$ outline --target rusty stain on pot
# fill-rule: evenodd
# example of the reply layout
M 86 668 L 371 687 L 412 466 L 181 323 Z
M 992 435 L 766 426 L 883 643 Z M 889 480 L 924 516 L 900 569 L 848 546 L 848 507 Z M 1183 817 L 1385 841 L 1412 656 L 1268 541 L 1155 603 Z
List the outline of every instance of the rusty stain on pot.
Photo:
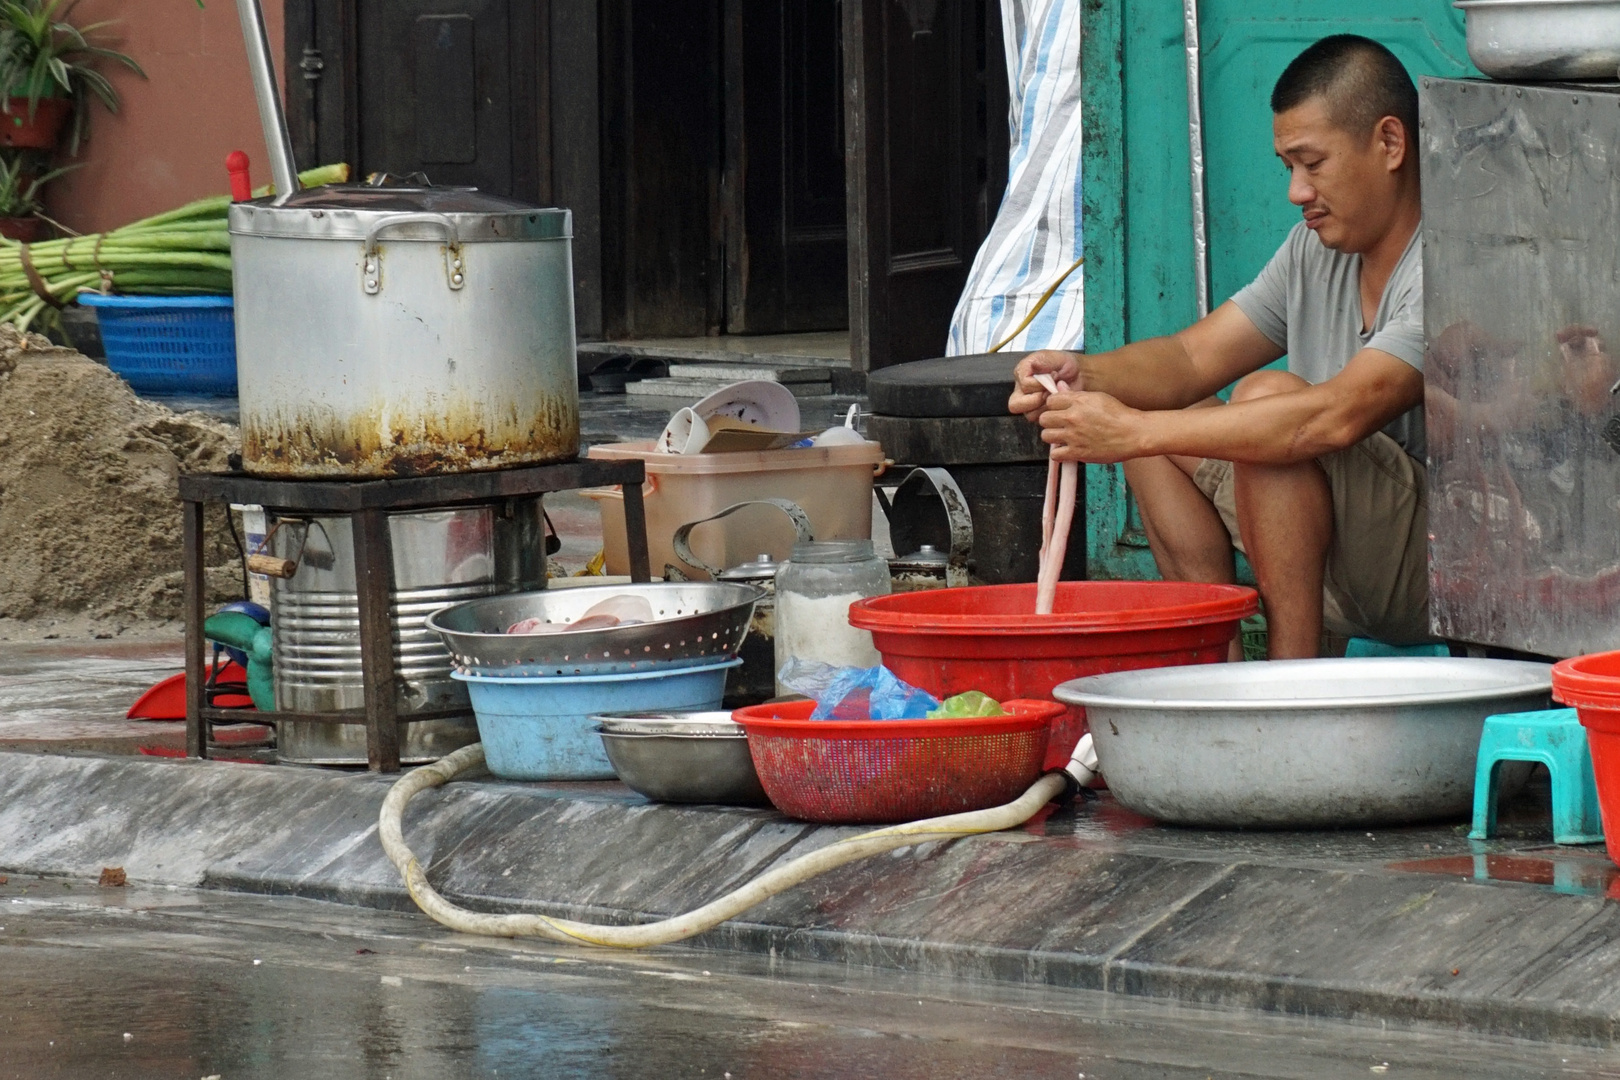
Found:
M 573 460 L 579 454 L 578 402 L 570 396 L 541 393 L 529 410 L 512 403 L 453 401 L 438 409 L 421 408 L 403 412 L 394 402 L 340 415 L 315 406 L 267 416 L 244 411 L 242 419 L 244 469 L 252 474 L 273 477 L 407 477 Z

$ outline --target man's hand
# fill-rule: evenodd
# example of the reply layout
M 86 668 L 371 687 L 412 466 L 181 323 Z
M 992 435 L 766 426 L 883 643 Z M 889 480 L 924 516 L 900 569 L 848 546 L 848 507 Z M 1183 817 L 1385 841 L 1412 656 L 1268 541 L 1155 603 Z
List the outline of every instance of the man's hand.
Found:
M 1561 381 L 1564 392 L 1583 415 L 1597 415 L 1607 411 L 1611 404 L 1610 397 L 1616 376 L 1616 362 L 1607 354 L 1602 337 L 1596 328 L 1587 326 L 1571 326 L 1557 332 L 1556 339 L 1560 349 Z
M 1043 440 L 1052 446 L 1052 456 L 1055 460 L 1094 463 L 1116 463 L 1142 454 L 1141 425 L 1145 414 L 1126 406 L 1110 395 L 1096 392 L 1075 391 L 1051 396 L 1039 416 Z
M 1009 399 L 1009 412 L 1023 415 L 1032 422 L 1038 423 L 1042 414 L 1048 407 L 1048 393 L 1034 377 L 1038 374 L 1048 374 L 1054 381 L 1075 385 L 1080 379 L 1079 359 L 1076 354 L 1057 350 L 1044 350 L 1032 353 L 1021 360 L 1015 370 L 1015 388 Z

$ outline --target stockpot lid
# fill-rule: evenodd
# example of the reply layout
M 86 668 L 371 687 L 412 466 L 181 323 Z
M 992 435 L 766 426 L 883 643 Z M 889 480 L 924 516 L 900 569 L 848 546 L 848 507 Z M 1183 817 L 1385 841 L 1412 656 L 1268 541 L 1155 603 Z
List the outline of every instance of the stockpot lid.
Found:
M 718 575 L 718 579 L 726 581 L 761 582 L 774 579 L 782 564 L 771 557 L 770 553 L 760 553 L 752 560 L 724 570 Z
M 943 574 L 949 565 L 949 557 L 947 553 L 932 544 L 922 544 L 916 551 L 888 560 L 892 573 L 932 573 Z
M 522 241 L 563 239 L 571 237 L 571 214 L 567 209 L 545 208 L 463 187 L 415 186 L 375 186 L 368 184 L 337 184 L 302 190 L 277 207 L 267 198 L 235 203 L 229 207 L 229 230 L 234 235 L 293 238 L 365 240 L 374 228 L 402 215 L 437 215 L 452 222 L 460 242 Z M 420 219 L 389 226 L 382 239 L 445 242 L 445 228 L 429 220 Z

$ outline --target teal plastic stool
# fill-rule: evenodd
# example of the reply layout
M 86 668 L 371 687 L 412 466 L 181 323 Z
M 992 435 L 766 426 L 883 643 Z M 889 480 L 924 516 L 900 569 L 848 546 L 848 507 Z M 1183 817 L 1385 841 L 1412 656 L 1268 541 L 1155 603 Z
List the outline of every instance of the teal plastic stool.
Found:
M 1391 645 L 1368 638 L 1357 637 L 1349 640 L 1345 654 L 1346 658 L 1423 657 L 1435 656 L 1440 657 L 1450 657 L 1449 647 L 1443 642 L 1439 642 L 1405 646 Z
M 1595 844 L 1604 840 L 1594 772 L 1585 732 L 1573 708 L 1490 716 L 1485 720 L 1477 759 L 1471 839 L 1486 840 L 1496 831 L 1495 767 L 1502 761 L 1542 762 L 1551 773 L 1552 823 L 1555 843 L 1563 845 Z

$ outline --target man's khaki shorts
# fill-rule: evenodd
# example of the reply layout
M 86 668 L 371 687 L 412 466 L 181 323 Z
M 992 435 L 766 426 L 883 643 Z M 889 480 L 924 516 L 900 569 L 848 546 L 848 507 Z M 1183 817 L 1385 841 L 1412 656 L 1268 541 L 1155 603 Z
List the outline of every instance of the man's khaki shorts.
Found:
M 1389 644 L 1409 644 L 1433 640 L 1429 627 L 1426 483 L 1425 469 L 1388 436 L 1380 431 L 1352 447 L 1317 459 L 1326 473 L 1333 497 L 1334 535 L 1327 562 L 1324 584 L 1324 631 L 1334 635 L 1367 637 Z M 1247 553 L 1237 525 L 1232 463 L 1206 458 L 1194 473 L 1194 482 L 1214 503 L 1237 550 Z

